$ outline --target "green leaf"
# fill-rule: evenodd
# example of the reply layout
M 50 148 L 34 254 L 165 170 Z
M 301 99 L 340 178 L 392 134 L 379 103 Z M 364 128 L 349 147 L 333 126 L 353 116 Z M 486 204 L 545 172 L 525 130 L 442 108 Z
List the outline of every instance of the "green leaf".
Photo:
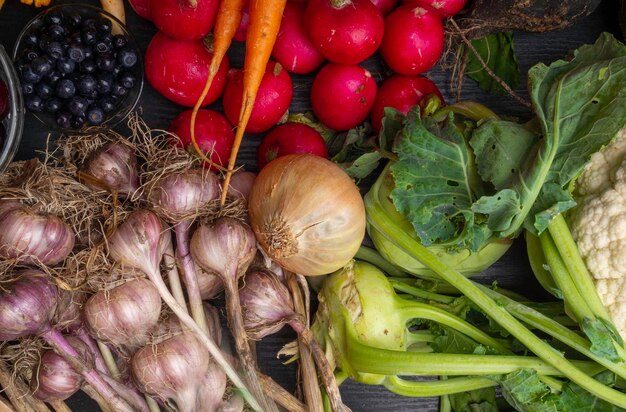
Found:
M 515 372 L 505 375 L 500 379 L 500 383 L 502 390 L 502 394 L 510 405 L 520 412 L 538 412 L 559 411 L 551 395 L 550 388 L 540 380 L 536 371 L 531 369 L 522 369 Z
M 476 191 L 482 192 L 481 182 L 475 170 L 470 149 L 464 136 L 455 125 L 452 113 L 442 122 L 437 122 L 430 118 L 420 119 L 419 108 L 409 113 L 394 146 L 394 151 L 398 156 L 398 160 L 390 167 L 396 184 L 390 195 L 394 205 L 412 224 L 423 245 L 442 244 L 475 247 L 471 244 L 474 239 L 475 224 L 474 215 L 471 206 L 477 198 Z
M 520 73 L 514 46 L 513 34 L 510 32 L 503 32 L 489 35 L 478 39 L 472 40 L 472 44 L 485 64 L 499 77 L 514 90 L 519 86 L 520 78 Z M 507 94 L 504 88 L 489 75 L 474 53 L 469 49 L 466 51 L 467 61 L 465 72 L 470 78 L 476 81 L 481 89 L 490 93 L 503 95 Z
M 441 353 L 474 354 L 484 354 L 488 352 L 488 349 L 483 345 L 478 343 L 472 339 L 452 328 L 434 323 L 430 323 L 429 329 L 438 336 L 434 339 L 434 342 L 429 343 L 434 352 Z
M 458 412 L 499 412 L 496 403 L 496 398 L 495 389 L 492 387 L 483 389 L 466 392 L 456 393 L 458 394 L 448 395 L 451 405 L 453 411 Z
M 543 136 L 529 151 L 526 166 L 507 180 L 501 172 L 491 174 L 493 180 L 499 184 L 508 182 L 500 192 L 480 200 L 474 208 L 474 212 L 488 214 L 489 229 L 498 231 L 500 236 L 507 237 L 516 234 L 523 225 L 534 233 L 544 231 L 550 219 L 575 205 L 567 189 L 571 180 L 578 176 L 592 154 L 611 141 L 619 130 L 626 122 L 626 87 L 626 47 L 607 33 L 601 35 L 594 45 L 585 45 L 574 52 L 574 57 L 569 61 L 558 60 L 549 66 L 539 64 L 530 69 L 529 74 L 532 101 Z M 492 120 L 481 124 L 473 134 L 480 137 L 493 131 L 501 131 L 495 139 L 504 148 L 515 147 L 520 134 L 510 132 L 516 129 L 504 121 Z M 492 163 L 486 155 L 476 158 L 479 170 L 494 170 Z
M 625 410 L 600 399 L 594 396 L 579 386 L 571 382 L 566 385 L 560 395 L 554 400 L 560 411 L 593 412 L 614 412 L 623 411 Z M 607 371 L 595 376 L 595 379 L 608 386 L 613 386 L 615 383 L 615 377 L 613 373 Z
M 610 325 L 598 318 L 592 320 L 592 319 L 584 318 L 581 327 L 582 330 L 589 339 L 591 343 L 590 349 L 593 353 L 610 360 L 614 362 L 621 362 L 622 360 L 616 350 L 614 344 L 616 336 L 619 343 L 619 334 L 614 333 L 614 327 Z

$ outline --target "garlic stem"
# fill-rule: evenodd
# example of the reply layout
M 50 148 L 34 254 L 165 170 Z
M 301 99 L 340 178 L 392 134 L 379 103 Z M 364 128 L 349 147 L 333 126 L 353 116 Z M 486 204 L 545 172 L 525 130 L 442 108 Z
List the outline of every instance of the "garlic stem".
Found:
M 186 313 L 188 313 L 185 297 L 183 291 L 177 266 L 175 260 L 175 253 L 171 241 L 167 247 L 163 256 L 164 262 L 168 269 L 168 281 L 171 293 L 175 299 L 184 311 Z
M 110 349 L 105 344 L 100 341 L 97 341 L 97 345 L 106 365 L 106 367 L 112 377 L 117 380 L 121 380 L 121 374 L 117 364 Z

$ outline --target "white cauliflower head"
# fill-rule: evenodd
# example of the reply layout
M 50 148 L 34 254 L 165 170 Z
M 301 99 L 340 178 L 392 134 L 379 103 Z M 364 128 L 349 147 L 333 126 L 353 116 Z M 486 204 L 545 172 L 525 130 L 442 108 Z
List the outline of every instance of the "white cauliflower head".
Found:
M 601 151 L 593 155 L 590 162 L 576 182 L 577 186 L 575 193 L 578 205 L 572 212 L 568 220 L 574 238 L 589 270 L 595 281 L 598 293 L 623 338 L 626 339 L 626 126 L 618 134 L 614 142 Z

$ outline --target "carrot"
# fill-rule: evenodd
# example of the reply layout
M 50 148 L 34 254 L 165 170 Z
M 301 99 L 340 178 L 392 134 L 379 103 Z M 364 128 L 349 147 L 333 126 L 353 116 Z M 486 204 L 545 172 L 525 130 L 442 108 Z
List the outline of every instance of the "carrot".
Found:
M 209 73 L 204 87 L 193 109 L 190 121 L 191 141 L 195 150 L 204 161 L 219 170 L 225 170 L 224 168 L 216 164 L 207 157 L 202 151 L 197 142 L 195 134 L 195 125 L 198 112 L 208 92 L 217 73 L 225 55 L 241 22 L 245 0 L 223 0 L 220 5 L 214 29 L 213 44 L 213 55 L 209 68 Z
M 246 127 L 251 115 L 255 99 L 275 42 L 280 26 L 284 9 L 286 4 L 286 0 L 250 0 L 250 23 L 247 34 L 246 43 L 246 50 L 244 63 L 243 92 L 242 105 L 232 150 L 223 186 L 221 205 L 225 203 L 227 191 L 230 181 L 239 149 Z

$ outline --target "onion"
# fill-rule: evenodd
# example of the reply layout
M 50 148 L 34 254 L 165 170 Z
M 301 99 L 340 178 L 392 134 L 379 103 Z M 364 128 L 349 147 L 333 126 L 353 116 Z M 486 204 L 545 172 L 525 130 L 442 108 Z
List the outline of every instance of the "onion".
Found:
M 14 340 L 25 336 L 39 334 L 49 329 L 57 307 L 58 290 L 45 274 L 31 269 L 20 272 L 15 280 L 4 284 L 0 288 L 0 340 Z
M 269 163 L 261 172 L 256 179 L 249 198 L 249 211 L 251 225 L 263 250 L 283 267 L 293 272 L 309 276 L 328 274 L 345 266 L 357 252 L 365 233 L 365 213 L 363 201 L 357 187 L 341 168 L 329 160 L 308 154 L 282 156 Z
M 156 326 L 158 322 L 161 308 L 161 298 L 154 284 L 145 278 L 136 278 L 106 291 L 100 291 L 90 297 L 86 303 L 83 312 L 86 324 L 93 336 L 97 339 L 132 351 L 148 343 L 150 333 Z
M 144 392 L 165 402 L 174 401 L 176 408 L 179 412 L 191 412 L 205 409 L 205 405 L 199 404 L 202 397 L 202 388 L 205 383 L 204 379 L 209 372 L 210 366 L 210 360 L 209 355 L 200 342 L 192 335 L 188 333 L 182 333 L 154 345 L 147 346 L 137 351 L 131 359 L 131 374 L 135 383 Z
M 228 195 L 237 198 L 242 198 L 247 200 L 252 187 L 256 176 L 254 173 L 246 171 L 241 171 L 232 175 L 232 177 L 228 189 Z
M 137 168 L 137 159 L 132 148 L 122 143 L 113 142 L 104 146 L 93 154 L 87 163 L 86 172 L 95 177 L 100 181 L 107 185 L 109 189 L 114 190 L 123 195 L 130 195 L 136 191 L 139 187 L 139 180 Z M 87 181 L 86 185 L 93 188 L 95 187 Z
M 28 207 L 22 207 L 18 208 L 13 205 L 6 207 L 0 217 L 0 257 L 7 259 L 16 259 L 19 263 L 53 265 L 64 260 L 74 248 L 75 238 L 71 228 L 58 217 L 53 215 L 41 215 L 36 213 Z
M 62 357 L 51 350 L 46 350 L 42 353 L 39 365 L 35 368 L 31 379 L 30 386 L 34 396 L 38 399 L 48 402 L 65 400 L 79 390 L 84 380 L 82 376 L 74 370 L 70 364 Z M 78 351 L 86 362 L 91 362 L 90 357 L 89 350 L 78 338 L 67 337 L 67 341 Z

